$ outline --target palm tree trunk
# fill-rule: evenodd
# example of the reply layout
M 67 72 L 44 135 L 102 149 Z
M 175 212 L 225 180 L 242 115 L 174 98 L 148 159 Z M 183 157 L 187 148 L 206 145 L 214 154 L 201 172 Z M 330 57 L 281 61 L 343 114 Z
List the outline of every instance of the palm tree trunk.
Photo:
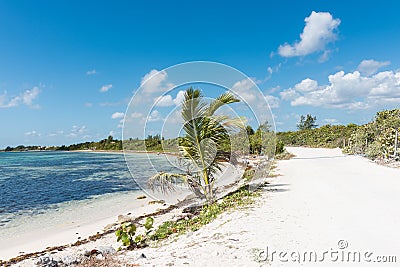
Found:
M 203 178 L 205 185 L 205 197 L 208 203 L 210 203 L 210 204 L 214 202 L 213 189 L 213 185 L 212 181 L 210 184 L 209 176 L 208 173 L 206 169 L 204 169 L 203 174 Z
M 213 189 L 213 188 L 211 183 L 210 183 L 205 186 L 206 192 L 206 196 L 205 196 L 208 203 L 210 204 L 214 202 Z

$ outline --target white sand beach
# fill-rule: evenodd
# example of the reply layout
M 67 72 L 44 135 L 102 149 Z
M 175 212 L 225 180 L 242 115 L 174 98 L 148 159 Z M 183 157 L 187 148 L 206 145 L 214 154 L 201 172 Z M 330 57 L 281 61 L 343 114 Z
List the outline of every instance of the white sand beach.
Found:
M 73 210 L 67 207 L 63 207 L 60 211 L 51 211 L 47 213 L 25 218 L 21 223 L 4 232 L 0 233 L 0 237 L 5 242 L 0 242 L 0 259 L 8 259 L 19 255 L 41 251 L 49 247 L 58 246 L 75 242 L 83 239 L 102 231 L 104 227 L 116 221 L 118 213 L 126 215 L 129 211 L 134 211 L 134 215 L 154 212 L 159 208 L 163 208 L 162 204 L 147 205 L 152 199 L 147 198 L 145 199 L 137 199 L 137 196 L 145 194 L 141 191 L 130 193 L 122 193 L 115 196 L 106 196 L 99 199 L 89 200 L 74 205 Z
M 400 202 L 400 170 L 375 164 L 364 158 L 343 155 L 339 149 L 288 148 L 296 157 L 287 161 L 279 161 L 276 171 L 280 176 L 270 179 L 270 184 L 263 189 L 262 195 L 252 207 L 226 213 L 198 231 L 163 241 L 157 246 L 118 254 L 119 259 L 142 266 L 307 266 L 316 264 L 303 259 L 304 253 L 315 252 L 320 266 L 328 266 L 332 264 L 338 266 L 382 266 L 377 262 L 387 259 L 379 256 L 396 256 L 397 263 L 386 263 L 385 266 L 398 266 L 400 259 L 400 215 L 398 206 Z M 59 258 L 70 253 L 90 249 L 96 246 L 103 245 L 118 247 L 115 236 L 111 234 L 99 240 L 77 247 L 70 248 L 58 253 Z M 359 253 L 361 257 L 360 262 L 342 262 L 342 252 Z M 27 260 L 15 266 L 32 266 L 32 260 Z M 300 262 L 291 262 L 299 258 L 291 256 L 293 251 L 295 255 L 301 255 Z M 176 215 L 171 213 L 163 218 L 172 218 Z

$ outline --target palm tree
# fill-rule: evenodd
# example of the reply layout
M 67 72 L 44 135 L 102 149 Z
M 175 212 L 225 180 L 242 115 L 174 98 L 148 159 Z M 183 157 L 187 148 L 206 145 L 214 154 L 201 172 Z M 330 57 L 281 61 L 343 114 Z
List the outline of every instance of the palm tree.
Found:
M 230 139 L 228 131 L 238 127 L 243 128 L 244 122 L 241 118 L 232 119 L 227 116 L 215 114 L 218 109 L 225 105 L 241 101 L 228 91 L 209 103 L 205 101 L 199 89 L 190 88 L 186 90 L 184 99 L 182 105 L 182 110 L 181 114 L 184 120 L 183 129 L 186 135 L 180 138 L 178 146 L 180 154 L 180 158 L 186 163 L 187 169 L 186 173 L 182 174 L 161 172 L 150 178 L 148 182 L 149 186 L 152 190 L 157 189 L 163 192 L 175 190 L 174 184 L 177 182 L 182 182 L 198 195 L 203 197 L 209 202 L 213 202 L 213 186 L 216 179 L 216 172 L 221 171 L 222 162 L 232 160 L 229 153 L 223 152 L 221 145 Z

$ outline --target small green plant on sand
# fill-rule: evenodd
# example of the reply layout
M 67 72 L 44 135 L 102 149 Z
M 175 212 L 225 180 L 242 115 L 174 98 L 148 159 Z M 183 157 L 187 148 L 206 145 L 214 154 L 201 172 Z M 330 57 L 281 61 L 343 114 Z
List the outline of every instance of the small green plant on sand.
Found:
M 147 217 L 145 223 L 142 225 L 146 228 L 144 234 L 138 234 L 136 235 L 137 228 L 135 224 L 127 222 L 128 223 L 123 223 L 117 230 L 115 233 L 117 237 L 117 242 L 122 242 L 122 244 L 126 249 L 131 250 L 137 248 L 139 248 L 146 247 L 149 239 L 149 236 L 152 230 L 153 226 L 154 219 L 151 217 Z
M 247 182 L 252 181 L 250 180 L 254 177 L 255 171 L 255 169 L 251 168 L 247 168 L 244 173 L 243 175 L 243 179 Z

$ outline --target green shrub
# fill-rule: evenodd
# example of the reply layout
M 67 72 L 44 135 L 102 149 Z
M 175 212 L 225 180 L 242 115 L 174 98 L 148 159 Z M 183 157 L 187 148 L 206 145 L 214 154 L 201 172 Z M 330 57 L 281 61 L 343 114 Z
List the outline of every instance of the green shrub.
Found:
M 285 151 L 284 146 L 285 146 L 282 140 L 278 140 L 276 143 L 275 155 L 277 155 L 283 153 Z
M 154 220 L 152 217 L 148 217 L 145 222 L 143 226 L 145 227 L 145 233 L 136 235 L 137 228 L 135 224 L 131 223 L 124 223 L 119 227 L 115 233 L 117 237 L 117 242 L 121 241 L 123 246 L 127 249 L 130 250 L 135 248 L 139 248 L 147 246 L 147 243 L 149 239 L 149 235 L 153 226 Z

